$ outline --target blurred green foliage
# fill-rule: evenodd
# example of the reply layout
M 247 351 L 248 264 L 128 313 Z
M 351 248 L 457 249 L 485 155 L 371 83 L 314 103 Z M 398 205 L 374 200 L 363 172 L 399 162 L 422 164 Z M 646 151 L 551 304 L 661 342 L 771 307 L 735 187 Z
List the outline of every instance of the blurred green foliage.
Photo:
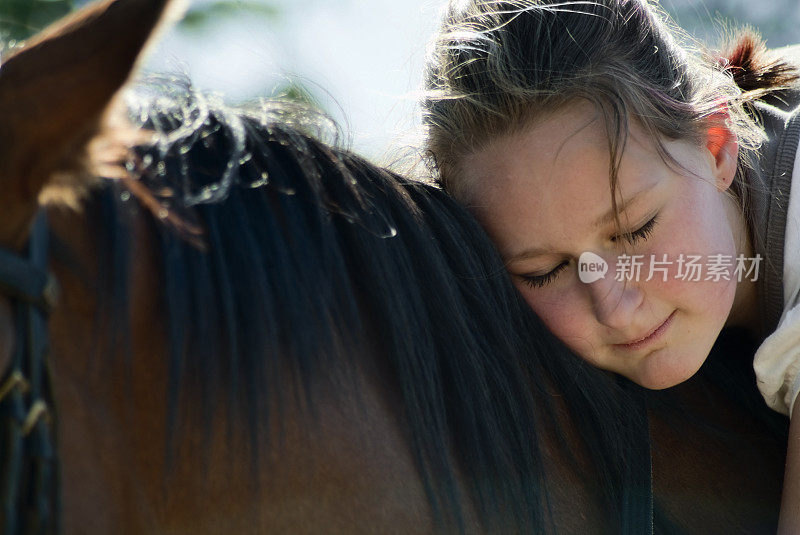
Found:
M 84 0 L 0 0 L 0 40 L 5 42 L 24 40 L 71 11 L 71 10 L 88 2 Z M 223 19 L 239 15 L 255 16 L 274 21 L 280 17 L 280 9 L 275 3 L 268 0 L 218 0 L 191 5 L 179 27 L 188 31 L 197 32 L 205 30 L 209 24 L 217 23 Z
M 0 38 L 4 41 L 17 41 L 24 40 L 72 10 L 73 0 L 0 0 Z
M 767 0 L 763 1 L 743 0 L 660 0 L 660 4 L 674 19 L 682 27 L 692 36 L 711 46 L 730 37 L 731 29 L 740 28 L 744 24 L 755 27 L 766 40 L 769 47 L 778 47 L 798 43 L 798 28 L 800 24 L 800 5 L 797 0 Z
M 280 9 L 275 3 L 253 0 L 218 0 L 216 1 L 191 7 L 187 12 L 180 24 L 180 28 L 191 31 L 204 30 L 209 23 L 215 23 L 224 18 L 242 14 L 259 16 L 272 21 L 279 19 Z
M 276 87 L 273 92 L 274 98 L 295 102 L 306 105 L 313 109 L 323 110 L 318 100 L 307 87 L 297 80 L 291 80 L 280 86 Z

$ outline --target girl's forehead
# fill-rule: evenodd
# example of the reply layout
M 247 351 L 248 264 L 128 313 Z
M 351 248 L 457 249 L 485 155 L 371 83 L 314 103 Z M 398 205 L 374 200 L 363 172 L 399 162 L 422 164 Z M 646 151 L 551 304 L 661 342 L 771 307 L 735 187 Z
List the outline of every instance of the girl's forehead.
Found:
M 609 191 L 611 153 L 607 129 L 601 115 L 591 104 L 583 103 L 543 118 L 522 129 L 497 138 L 478 151 L 465 158 L 462 167 L 464 183 L 469 184 L 473 199 L 487 194 L 498 195 L 513 194 L 517 188 L 538 188 L 544 195 L 549 190 L 566 192 L 575 186 L 585 191 L 588 181 L 605 192 Z M 620 179 L 624 168 L 637 168 L 639 174 L 664 163 L 654 144 L 637 125 L 632 123 L 624 143 L 617 144 L 622 151 Z M 610 201 L 610 195 L 602 199 Z
M 520 249 L 556 249 L 565 239 L 573 242 L 576 237 L 604 232 L 614 224 L 611 199 L 609 146 L 604 124 L 585 109 L 552 116 L 546 121 L 541 121 L 526 130 L 508 136 L 474 155 L 467 171 L 474 188 L 468 204 L 495 240 L 506 259 L 517 255 Z M 620 164 L 616 193 L 618 214 L 626 206 L 632 210 L 626 214 L 636 217 L 653 203 L 646 199 L 663 198 L 667 191 L 679 192 L 671 186 L 666 190 L 657 186 L 664 184 L 678 184 L 672 179 L 674 169 L 668 165 L 639 126 L 632 125 Z M 667 147 L 680 161 L 692 155 L 679 142 L 668 142 Z

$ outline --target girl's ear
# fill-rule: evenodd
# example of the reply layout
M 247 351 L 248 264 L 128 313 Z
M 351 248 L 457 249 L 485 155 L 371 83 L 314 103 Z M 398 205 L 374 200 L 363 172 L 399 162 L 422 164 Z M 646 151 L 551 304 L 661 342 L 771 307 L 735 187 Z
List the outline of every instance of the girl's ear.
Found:
M 713 160 L 713 171 L 716 185 L 719 191 L 725 191 L 730 187 L 735 177 L 738 166 L 738 159 L 739 145 L 737 135 L 726 125 L 729 118 L 728 110 L 722 110 L 708 117 L 709 125 L 706 137 L 706 146 Z

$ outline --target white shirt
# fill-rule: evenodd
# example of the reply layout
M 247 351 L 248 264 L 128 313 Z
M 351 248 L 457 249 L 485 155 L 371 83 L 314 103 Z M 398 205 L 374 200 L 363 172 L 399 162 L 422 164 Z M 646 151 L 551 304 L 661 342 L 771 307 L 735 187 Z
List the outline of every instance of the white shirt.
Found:
M 766 338 L 757 350 L 754 359 L 754 365 L 758 386 L 768 405 L 775 410 L 791 416 L 792 409 L 800 388 L 800 146 L 795 157 L 785 231 L 783 277 L 784 309 L 776 331 Z

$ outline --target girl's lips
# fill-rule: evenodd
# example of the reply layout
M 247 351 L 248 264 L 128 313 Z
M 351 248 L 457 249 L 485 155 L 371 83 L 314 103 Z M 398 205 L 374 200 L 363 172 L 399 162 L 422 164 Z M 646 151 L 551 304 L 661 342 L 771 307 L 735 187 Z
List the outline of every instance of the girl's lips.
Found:
M 649 335 L 643 339 L 629 344 L 614 344 L 615 348 L 626 350 L 637 350 L 643 348 L 659 339 L 669 327 L 677 311 L 673 311 L 667 319 Z

